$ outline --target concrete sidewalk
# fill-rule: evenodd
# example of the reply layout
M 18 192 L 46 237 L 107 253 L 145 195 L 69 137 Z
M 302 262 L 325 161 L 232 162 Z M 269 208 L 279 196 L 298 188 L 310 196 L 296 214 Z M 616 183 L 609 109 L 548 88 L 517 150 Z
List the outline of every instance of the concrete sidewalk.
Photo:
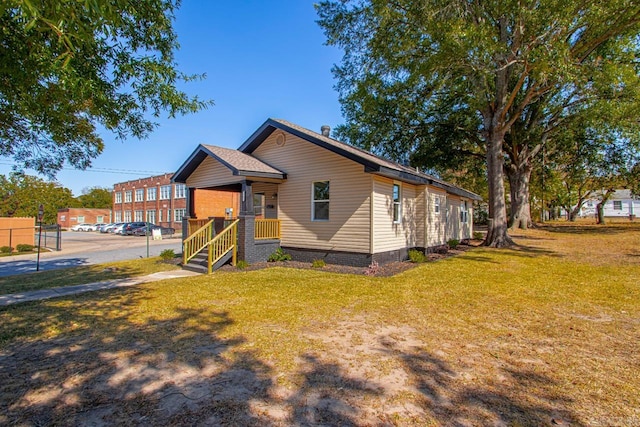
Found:
M 81 285 L 70 286 L 53 288 L 6 295 L 0 295 L 0 306 L 6 306 L 19 303 L 53 298 L 63 296 L 73 295 L 93 291 L 138 285 L 138 284 L 168 279 L 195 276 L 201 274 L 185 270 L 173 270 L 171 271 L 159 272 L 148 275 L 122 279 L 118 279 Z

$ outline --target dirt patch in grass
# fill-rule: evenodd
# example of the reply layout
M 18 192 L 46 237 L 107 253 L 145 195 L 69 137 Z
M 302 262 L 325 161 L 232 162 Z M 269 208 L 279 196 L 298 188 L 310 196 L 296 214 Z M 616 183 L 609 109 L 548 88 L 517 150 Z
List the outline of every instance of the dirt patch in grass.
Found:
M 436 262 L 424 263 L 390 277 L 337 274 L 323 269 L 271 267 L 239 274 L 225 271 L 208 276 L 151 283 L 134 288 L 100 292 L 0 309 L 0 425 L 243 425 L 266 426 L 313 425 L 378 426 L 508 426 L 619 426 L 640 425 L 640 357 L 636 348 L 640 338 L 640 267 L 626 251 L 627 245 L 640 237 L 639 230 L 605 235 L 602 239 L 589 240 L 589 233 L 559 233 L 537 229 L 515 234 L 520 247 L 510 250 L 479 248 Z M 596 253 L 611 252 L 610 262 L 580 252 L 587 246 Z

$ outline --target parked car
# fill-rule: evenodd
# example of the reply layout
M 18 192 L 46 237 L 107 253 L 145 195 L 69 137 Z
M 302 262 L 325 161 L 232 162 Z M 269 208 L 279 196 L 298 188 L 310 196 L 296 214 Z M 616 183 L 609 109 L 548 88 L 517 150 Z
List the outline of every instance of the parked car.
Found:
M 125 235 L 132 235 L 134 230 L 138 228 L 144 227 L 148 226 L 146 222 L 129 222 L 131 223 L 127 223 L 123 226 L 122 231 L 120 234 Z M 149 223 L 150 227 L 154 224 Z
M 118 223 L 109 231 L 110 233 L 119 234 L 123 234 L 122 229 L 123 231 L 124 225 L 125 227 L 127 223 L 123 222 L 122 223 Z
M 101 233 L 106 233 L 105 229 L 110 226 L 114 224 L 112 223 L 102 223 L 104 224 L 100 224 L 100 226 L 98 226 L 96 231 L 100 232 Z
M 106 225 L 107 226 L 101 228 L 100 232 L 103 233 L 113 233 L 113 229 L 119 225 L 121 225 L 124 223 L 113 223 Z
M 77 224 L 71 227 L 70 230 L 73 231 L 92 231 L 93 225 L 94 224 L 82 223 L 81 224 Z
M 171 235 L 175 234 L 175 228 L 164 227 L 157 225 L 150 224 L 148 230 L 148 234 L 152 236 L 153 230 L 160 230 L 161 235 Z M 138 236 L 143 236 L 147 235 L 147 227 L 143 226 L 133 230 L 132 234 Z
M 100 228 L 106 224 L 104 223 L 94 223 L 93 225 L 93 229 L 90 231 L 100 231 Z

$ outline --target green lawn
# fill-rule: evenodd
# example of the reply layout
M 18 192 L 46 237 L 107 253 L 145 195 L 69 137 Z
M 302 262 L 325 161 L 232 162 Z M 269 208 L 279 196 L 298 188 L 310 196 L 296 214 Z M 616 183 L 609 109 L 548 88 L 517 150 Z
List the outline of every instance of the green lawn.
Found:
M 37 272 L 13 276 L 0 277 L 0 295 L 67 286 L 84 284 L 151 274 L 157 272 L 178 269 L 176 265 L 161 262 L 159 257 L 116 262 L 96 265 L 81 266 L 55 270 Z
M 474 249 L 454 258 L 426 264 L 391 278 L 332 274 L 323 271 L 280 268 L 169 280 L 126 289 L 93 293 L 0 309 L 0 406 L 8 409 L 0 414 L 0 424 L 92 424 L 97 423 L 253 425 L 520 425 L 640 425 L 640 354 L 640 228 L 634 224 L 605 227 L 555 225 L 515 234 L 519 246 L 511 250 Z

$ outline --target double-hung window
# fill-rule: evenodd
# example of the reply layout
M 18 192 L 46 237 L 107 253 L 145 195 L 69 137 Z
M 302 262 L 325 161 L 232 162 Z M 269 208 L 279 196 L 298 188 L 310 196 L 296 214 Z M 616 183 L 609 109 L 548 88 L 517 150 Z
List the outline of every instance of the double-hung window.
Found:
M 157 188 L 153 187 L 151 188 L 147 188 L 147 201 L 155 201 L 157 196 Z
M 330 196 L 329 181 L 319 181 L 313 182 L 312 195 L 312 221 L 328 221 L 329 219 Z
M 460 222 L 463 223 L 467 223 L 468 221 L 468 208 L 467 201 L 463 201 L 460 206 Z
M 115 203 L 122 203 L 122 193 L 120 192 L 116 192 L 115 195 Z
M 401 189 L 399 184 L 393 184 L 392 196 L 393 198 L 393 223 L 401 223 Z
M 166 200 L 170 199 L 171 195 L 171 187 L 170 185 L 160 186 L 160 200 Z
M 177 199 L 186 197 L 186 188 L 185 184 L 176 184 L 175 187 L 175 198 Z
M 130 189 L 129 191 L 125 191 L 125 203 L 130 203 L 132 200 L 132 192 Z
M 619 201 L 613 201 L 613 209 L 616 210 L 622 210 L 622 201 L 618 200 Z
M 435 214 L 439 214 L 440 212 L 440 198 L 439 196 L 435 196 L 434 203 L 434 212 Z
M 136 202 L 140 202 L 144 201 L 144 189 L 136 189 L 135 192 L 135 200 Z

